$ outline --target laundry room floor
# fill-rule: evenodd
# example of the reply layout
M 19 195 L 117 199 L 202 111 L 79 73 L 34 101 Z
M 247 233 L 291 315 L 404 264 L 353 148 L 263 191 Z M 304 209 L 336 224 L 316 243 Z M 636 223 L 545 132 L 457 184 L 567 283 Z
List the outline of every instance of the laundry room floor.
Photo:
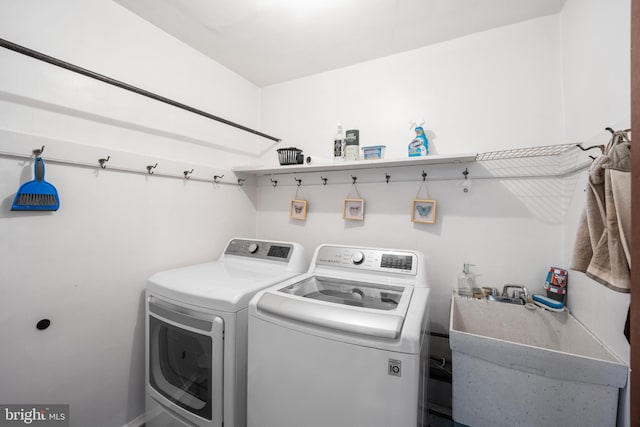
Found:
M 423 427 L 457 427 L 461 425 L 455 423 L 449 418 L 431 413 L 429 413 L 427 420 L 427 425 Z
M 454 425 L 453 421 L 449 419 L 442 417 L 436 416 L 438 415 L 429 414 L 428 419 L 428 423 L 426 427 L 453 427 Z

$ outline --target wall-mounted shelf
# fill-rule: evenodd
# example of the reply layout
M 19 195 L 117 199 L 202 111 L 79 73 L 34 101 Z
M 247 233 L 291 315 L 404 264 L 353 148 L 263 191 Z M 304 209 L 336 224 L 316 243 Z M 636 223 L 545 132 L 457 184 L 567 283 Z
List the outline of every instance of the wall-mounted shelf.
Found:
M 557 156 L 577 147 L 579 147 L 584 151 L 598 147 L 591 147 L 587 149 L 583 148 L 578 144 L 572 143 L 560 144 L 544 146 L 518 148 L 488 152 L 479 153 L 476 160 L 479 161 L 502 160 L 553 156 Z
M 426 157 L 395 159 L 347 161 L 332 163 L 314 164 L 312 158 L 312 163 L 308 164 L 292 165 L 269 167 L 241 166 L 232 168 L 233 173 L 261 176 L 292 173 L 315 172 L 323 172 L 347 170 L 375 169 L 384 168 L 416 166 L 432 165 L 437 164 L 454 164 L 472 162 L 476 161 L 477 153 L 467 153 L 463 154 L 454 154 L 432 155 Z

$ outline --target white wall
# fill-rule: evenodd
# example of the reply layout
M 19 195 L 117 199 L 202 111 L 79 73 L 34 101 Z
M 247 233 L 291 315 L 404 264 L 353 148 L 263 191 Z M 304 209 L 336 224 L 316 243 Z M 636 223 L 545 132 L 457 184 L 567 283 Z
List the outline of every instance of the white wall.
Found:
M 565 131 L 567 140 L 587 140 L 591 144 L 606 144 L 610 135 L 604 128 L 624 129 L 630 127 L 630 0 L 605 1 L 601 0 L 568 0 L 562 12 L 563 44 L 563 72 Z M 629 294 L 621 294 L 608 289 L 578 272 L 571 272 L 568 300 L 573 314 L 628 364 L 630 360 L 630 347 L 624 336 L 623 331 L 630 300 Z M 566 242 L 565 262 L 570 263 L 577 228 L 585 203 L 586 174 L 581 174 L 577 179 L 578 184 L 567 215 L 565 228 Z M 629 426 L 629 386 L 622 396 L 618 421 L 620 426 Z
M 406 150 L 413 134 L 406 123 L 413 118 L 422 118 L 439 153 L 461 153 L 562 143 L 562 114 L 559 16 L 550 16 L 477 34 L 381 59 L 264 88 L 262 122 L 264 129 L 283 136 L 282 146 L 295 145 L 311 156 L 330 157 L 336 122 L 341 121 L 347 128 L 360 128 L 361 144 L 387 144 L 387 157 L 406 157 Z M 562 265 L 562 216 L 542 207 L 555 205 L 563 198 L 563 183 L 554 179 L 521 180 L 497 179 L 476 180 L 470 193 L 465 194 L 459 186 L 464 168 L 469 167 L 471 179 L 481 174 L 487 177 L 486 165 L 476 164 L 427 168 L 429 179 L 444 179 L 428 183 L 431 196 L 437 200 L 437 222 L 433 225 L 410 223 L 410 204 L 419 187 L 422 169 L 357 172 L 359 190 L 365 201 L 365 220 L 361 224 L 342 220 L 342 201 L 350 190 L 350 172 L 300 175 L 309 207 L 308 219 L 304 222 L 288 219 L 288 201 L 295 195 L 294 176 L 282 176 L 276 189 L 264 178 L 258 189 L 258 236 L 265 238 L 279 237 L 301 241 L 310 255 L 320 243 L 336 243 L 422 250 L 428 259 L 430 285 L 433 292 L 431 320 L 434 331 L 448 331 L 449 293 L 455 287 L 464 262 L 477 263 L 478 283 L 501 288 L 505 283 L 521 283 L 541 293 L 546 272 L 551 265 Z M 320 175 L 329 176 L 329 186 L 321 186 Z M 262 159 L 267 164 L 276 160 L 272 152 Z M 393 175 L 390 184 L 384 183 L 384 172 Z
M 484 32 L 368 62 L 264 88 L 262 114 L 263 128 L 283 138 L 282 147 L 292 145 L 304 149 L 305 153 L 321 157 L 332 157 L 332 141 L 338 121 L 347 129 L 360 129 L 361 145 L 386 144 L 388 157 L 406 157 L 408 144 L 414 134 L 407 125 L 410 120 L 425 120 L 425 130 L 440 154 L 482 151 L 562 143 L 562 99 L 560 51 L 560 18 L 556 15 Z M 275 157 L 271 154 L 264 161 L 275 162 Z
M 582 141 L 597 137 L 602 137 L 601 131 L 608 126 L 618 130 L 630 126 L 630 0 L 568 0 L 562 12 L 562 60 L 565 127 L 565 140 L 570 141 Z
M 256 187 L 208 183 L 126 173 L 48 162 L 45 177 L 58 188 L 62 208 L 56 213 L 21 213 L 8 211 L 19 184 L 32 178 L 32 161 L 4 155 L 0 157 L 0 278 L 3 293 L 0 302 L 0 402 L 21 404 L 68 403 L 73 426 L 121 426 L 144 412 L 144 317 L 142 294 L 147 276 L 159 270 L 217 258 L 228 239 L 236 235 L 255 235 Z M 181 173 L 181 167 L 195 167 L 192 177 L 212 179 L 213 171 L 227 172 L 231 164 L 250 163 L 270 142 L 38 61 L 0 48 L 0 151 L 29 155 L 32 149 L 45 144 L 44 159 L 69 159 L 96 164 L 98 158 L 112 155 L 109 165 L 125 165 L 143 170 L 149 161 L 158 160 L 158 173 Z M 106 0 L 66 0 L 53 2 L 28 0 L 0 4 L 0 37 L 254 128 L 259 126 L 260 89 L 189 48 L 114 3 Z M 34 324 L 44 317 L 53 322 L 46 331 L 37 331 Z M 231 173 L 222 180 L 233 183 Z

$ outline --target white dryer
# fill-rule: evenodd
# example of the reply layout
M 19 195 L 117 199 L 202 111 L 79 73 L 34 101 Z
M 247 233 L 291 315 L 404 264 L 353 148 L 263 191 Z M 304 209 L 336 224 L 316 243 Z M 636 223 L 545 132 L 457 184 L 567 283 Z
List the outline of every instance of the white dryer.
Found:
M 245 427 L 246 420 L 247 305 L 251 298 L 260 290 L 306 271 L 304 248 L 296 243 L 237 239 L 232 239 L 227 245 L 224 252 L 217 261 L 157 273 L 149 279 L 146 294 L 146 343 L 145 347 L 146 415 L 146 426 L 208 426 Z
M 429 293 L 424 256 L 416 251 L 352 247 L 337 245 L 321 245 L 315 252 L 308 272 L 258 293 L 249 304 L 248 393 L 248 427 L 414 427 L 426 424 L 424 411 L 428 360 L 428 308 Z

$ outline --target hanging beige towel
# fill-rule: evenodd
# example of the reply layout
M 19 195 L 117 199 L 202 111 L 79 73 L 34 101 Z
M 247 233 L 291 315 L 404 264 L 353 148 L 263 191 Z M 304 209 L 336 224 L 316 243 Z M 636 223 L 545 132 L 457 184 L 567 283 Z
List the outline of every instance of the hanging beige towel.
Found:
M 585 210 L 583 211 L 578 230 L 576 240 L 572 265 L 571 268 L 585 273 L 593 257 L 593 250 L 597 245 L 603 233 L 605 221 L 604 200 L 604 170 L 600 167 L 606 157 L 602 156 L 596 159 L 592 164 L 589 171 Z
M 621 242 L 628 265 L 631 267 L 630 247 L 631 227 L 631 159 L 630 151 L 631 149 L 630 138 L 630 131 L 627 137 L 623 136 L 609 152 L 609 161 L 602 165 L 611 174 L 611 185 Z
M 592 279 L 616 291 L 623 292 L 630 292 L 630 262 L 628 238 L 630 230 L 631 207 L 630 200 L 630 143 L 625 132 L 616 132 L 608 146 L 606 155 L 600 157 L 593 162 L 589 172 L 589 184 L 587 192 L 587 203 L 578 230 L 572 265 L 572 269 L 583 272 Z

